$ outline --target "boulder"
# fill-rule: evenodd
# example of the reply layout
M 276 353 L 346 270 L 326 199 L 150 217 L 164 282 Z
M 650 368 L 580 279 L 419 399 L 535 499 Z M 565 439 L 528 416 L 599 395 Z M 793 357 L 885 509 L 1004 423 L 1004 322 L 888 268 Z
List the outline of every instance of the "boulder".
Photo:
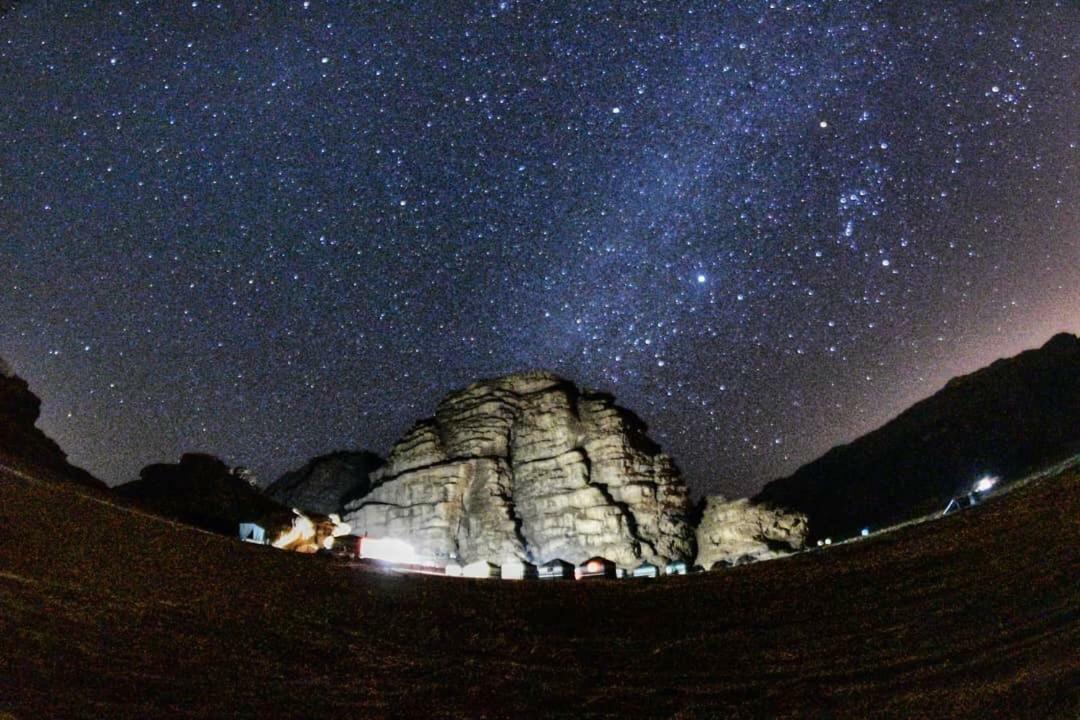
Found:
M 763 504 L 756 504 L 747 498 L 728 500 L 721 496 L 706 497 L 697 531 L 697 564 L 707 569 L 718 563 L 732 565 L 750 561 L 772 559 L 803 549 L 808 531 L 806 515 Z
M 314 458 L 301 468 L 286 473 L 266 488 L 266 495 L 286 505 L 322 514 L 340 513 L 348 500 L 365 495 L 370 490 L 370 474 L 384 463 L 381 457 L 366 451 L 342 451 Z
M 675 464 L 647 437 L 644 423 L 606 394 L 577 388 L 574 384 L 549 372 L 527 372 L 479 382 L 447 396 L 438 406 L 434 417 L 417 423 L 391 450 L 386 465 L 372 474 L 372 492 L 346 504 L 346 519 L 357 533 L 402 539 L 412 543 L 418 554 L 445 563 L 452 558 L 463 564 L 479 561 L 501 562 L 511 559 L 540 563 L 557 557 L 577 563 L 599 554 L 629 568 L 648 560 L 659 564 L 693 555 L 693 532 L 687 521 L 689 507 L 686 487 Z

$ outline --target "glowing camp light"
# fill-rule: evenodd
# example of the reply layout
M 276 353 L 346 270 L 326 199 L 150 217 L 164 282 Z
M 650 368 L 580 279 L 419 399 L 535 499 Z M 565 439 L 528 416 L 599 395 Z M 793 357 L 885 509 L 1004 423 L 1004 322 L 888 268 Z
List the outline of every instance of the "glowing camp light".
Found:
M 869 536 L 870 532 L 869 528 L 864 527 L 859 534 L 863 537 L 865 537 Z
M 417 563 L 417 557 L 414 549 L 410 544 L 398 539 L 386 538 L 373 538 L 365 537 L 360 539 L 359 546 L 359 556 L 362 558 L 394 563 L 407 564 Z
M 984 476 L 975 483 L 973 487 L 973 492 L 985 492 L 993 488 L 998 482 L 999 478 L 992 476 Z

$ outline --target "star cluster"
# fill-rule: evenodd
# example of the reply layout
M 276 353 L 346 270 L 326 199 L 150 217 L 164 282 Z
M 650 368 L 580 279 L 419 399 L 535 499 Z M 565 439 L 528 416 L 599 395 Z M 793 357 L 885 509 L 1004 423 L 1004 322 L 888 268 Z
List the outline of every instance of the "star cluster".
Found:
M 0 20 L 0 351 L 46 400 L 42 425 L 84 466 L 112 482 L 133 478 L 141 466 L 199 448 L 255 468 L 265 480 L 332 448 L 365 447 L 382 452 L 446 392 L 481 377 L 540 366 L 610 392 L 644 418 L 699 492 L 747 493 L 832 446 L 873 428 L 953 376 L 1080 326 L 1080 136 L 1080 7 L 1071 2 L 921 2 L 333 3 L 321 0 L 269 3 L 140 0 L 82 3 L 23 1 Z

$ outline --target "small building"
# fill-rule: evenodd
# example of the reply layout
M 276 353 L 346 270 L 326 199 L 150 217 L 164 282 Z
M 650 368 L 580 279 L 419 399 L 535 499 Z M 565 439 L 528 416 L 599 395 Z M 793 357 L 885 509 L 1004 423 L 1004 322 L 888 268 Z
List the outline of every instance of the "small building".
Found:
M 498 578 L 501 576 L 501 567 L 487 561 L 477 561 L 466 565 L 462 569 L 462 577 L 481 579 Z
M 617 578 L 617 568 L 614 562 L 600 556 L 595 556 L 580 564 L 575 570 L 575 578 L 579 580 L 586 579 Z
M 635 578 L 655 578 L 659 576 L 660 570 L 657 565 L 647 562 L 643 562 L 633 570 L 631 576 Z
M 501 578 L 505 580 L 517 580 L 536 579 L 538 575 L 538 571 L 536 565 L 520 559 L 515 559 L 504 562 L 501 568 Z
M 248 522 L 241 522 L 239 525 L 239 537 L 242 541 L 257 544 L 268 544 L 267 534 L 265 528 L 256 523 Z
M 686 575 L 688 571 L 687 564 L 681 561 L 674 561 L 667 564 L 664 570 L 664 574 L 669 576 L 676 575 Z
M 575 575 L 575 568 L 573 564 L 561 559 L 553 559 L 539 566 L 537 570 L 539 579 L 544 580 L 573 579 Z

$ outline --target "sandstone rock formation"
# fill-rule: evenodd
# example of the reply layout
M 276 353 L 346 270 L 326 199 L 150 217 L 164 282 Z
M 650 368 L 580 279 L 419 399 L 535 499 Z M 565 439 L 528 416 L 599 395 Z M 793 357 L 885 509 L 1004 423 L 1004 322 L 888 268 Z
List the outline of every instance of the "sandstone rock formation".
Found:
M 370 488 L 370 474 L 383 464 L 383 460 L 373 453 L 361 451 L 357 452 L 343 451 L 314 458 L 303 467 L 285 474 L 265 489 L 267 495 L 288 506 L 324 514 L 339 513 L 348 501 L 366 494 Z
M 419 553 L 445 563 L 452 558 L 462 564 L 486 559 L 496 563 L 515 558 L 541 563 L 559 557 L 576 563 L 598 554 L 630 568 L 645 559 L 658 563 L 692 556 L 693 532 L 686 520 L 689 508 L 686 488 L 674 463 L 646 435 L 646 426 L 630 412 L 615 405 L 612 396 L 582 389 L 549 372 L 529 372 L 478 382 L 443 399 L 434 417 L 417 423 L 392 449 L 386 465 L 372 475 L 373 491 L 347 504 L 345 518 L 357 533 L 408 540 Z
M 86 486 L 104 489 L 105 485 L 85 471 L 68 463 L 66 455 L 56 443 L 35 426 L 40 414 L 41 400 L 31 392 L 26 382 L 14 374 L 13 370 L 4 360 L 0 358 L 0 462 L 17 470 L 32 471 L 39 476 L 78 483 Z
M 269 541 L 272 546 L 279 549 L 307 554 L 312 554 L 322 550 L 331 550 L 335 538 L 349 535 L 351 527 L 343 522 L 335 513 L 327 516 L 315 515 L 310 516 L 294 508 L 294 516 L 290 526 L 281 530 Z
M 720 495 L 706 498 L 700 522 L 697 528 L 697 564 L 709 570 L 717 562 L 731 564 L 776 558 L 804 548 L 808 528 L 806 516 L 800 513 L 790 512 L 767 505 L 757 504 L 746 498 L 730 501 Z

